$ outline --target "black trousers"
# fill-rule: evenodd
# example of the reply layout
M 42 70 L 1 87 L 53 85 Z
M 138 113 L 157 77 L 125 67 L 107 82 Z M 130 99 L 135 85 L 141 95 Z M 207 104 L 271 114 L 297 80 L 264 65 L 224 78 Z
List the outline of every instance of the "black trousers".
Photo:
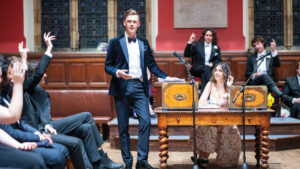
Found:
M 300 104 L 294 104 L 290 107 L 291 115 L 289 116 L 300 119 Z
M 276 86 L 275 82 L 274 81 L 270 76 L 266 74 L 263 74 L 259 76 L 254 79 L 250 80 L 249 85 L 266 85 L 270 91 L 274 86 Z
M 59 139 L 57 136 L 53 136 L 53 140 L 58 143 L 65 145 L 69 150 L 71 160 L 75 168 L 78 169 L 83 167 L 86 168 L 91 168 L 91 163 L 99 162 L 102 157 L 97 148 L 103 144 L 103 140 L 101 136 L 97 126 L 94 121 L 93 116 L 88 112 L 84 112 L 80 113 L 74 115 L 63 118 L 59 120 L 53 121 L 52 126 L 56 129 L 58 133 L 65 135 L 64 137 L 58 135 Z
M 39 153 L 32 151 L 24 151 L 17 149 L 1 144 L 0 145 L 0 168 L 9 168 L 36 169 L 47 169 L 46 165 L 42 157 Z

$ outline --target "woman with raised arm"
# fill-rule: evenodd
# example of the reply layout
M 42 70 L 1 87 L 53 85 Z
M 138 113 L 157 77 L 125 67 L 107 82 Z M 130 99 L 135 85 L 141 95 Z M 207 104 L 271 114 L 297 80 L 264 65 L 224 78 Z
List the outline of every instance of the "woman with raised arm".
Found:
M 47 169 L 46 165 L 43 159 L 40 154 L 32 151 L 30 151 L 37 147 L 37 144 L 32 142 L 19 143 L 18 141 L 14 139 L 4 131 L 0 128 L 0 168 L 4 167 L 5 168 L 13 168 L 36 169 Z M 9 108 L 0 105 L 0 124 L 8 124 L 13 123 L 18 121 L 20 117 L 22 112 L 23 100 L 23 91 L 24 71 L 21 67 L 21 63 L 14 63 L 12 71 L 12 78 L 14 82 L 13 92 L 12 97 Z M 0 66 L 0 84 L 2 81 L 2 70 L 3 64 L 1 61 Z M 1 103 L 6 101 L 0 96 Z
M 196 129 L 196 149 L 200 159 L 207 161 L 210 154 L 216 152 L 217 154 L 216 160 L 216 164 L 220 167 L 232 167 L 237 166 L 239 159 L 241 148 L 241 140 L 237 126 L 198 126 Z M 199 103 L 200 108 L 203 107 L 211 107 L 228 108 L 229 102 L 229 86 L 231 86 L 233 82 L 233 78 L 229 67 L 226 63 L 220 62 L 214 68 L 212 72 L 212 76 L 210 80 L 207 84 L 200 98 Z M 193 133 L 191 133 L 191 137 L 190 141 L 194 140 L 192 139 Z

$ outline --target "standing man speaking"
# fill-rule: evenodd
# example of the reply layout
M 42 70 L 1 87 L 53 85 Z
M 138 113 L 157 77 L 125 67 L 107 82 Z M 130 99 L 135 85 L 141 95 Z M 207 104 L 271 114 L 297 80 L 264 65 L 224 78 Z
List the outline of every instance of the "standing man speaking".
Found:
M 128 128 L 130 108 L 131 105 L 136 111 L 139 122 L 138 145 L 138 154 L 136 166 L 136 169 L 153 169 L 153 167 L 148 164 L 149 138 L 150 134 L 150 117 L 148 105 L 149 90 L 147 76 L 147 67 L 155 75 L 162 78 L 172 79 L 158 67 L 153 57 L 149 43 L 145 38 L 137 37 L 136 32 L 139 26 L 140 26 L 139 15 L 136 10 L 130 9 L 125 12 L 123 24 L 125 27 L 125 33 L 110 40 L 106 57 L 105 68 L 105 72 L 113 76 L 110 85 L 109 94 L 114 96 L 115 106 L 117 117 L 122 157 L 127 169 L 132 169 L 133 158 L 130 149 L 130 137 L 128 132 Z

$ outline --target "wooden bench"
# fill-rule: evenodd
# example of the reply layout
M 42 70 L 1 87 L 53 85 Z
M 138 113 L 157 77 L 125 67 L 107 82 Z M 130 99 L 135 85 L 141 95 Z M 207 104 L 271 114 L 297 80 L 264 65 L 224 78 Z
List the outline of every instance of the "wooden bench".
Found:
M 52 119 L 55 120 L 82 112 L 89 112 L 93 115 L 94 119 L 98 126 L 100 131 L 102 132 L 103 138 L 105 141 L 108 137 L 109 130 L 107 124 L 114 116 L 114 111 L 113 98 L 108 95 L 108 90 L 98 90 L 80 89 L 76 90 L 72 89 L 73 90 L 61 89 L 48 89 L 47 92 L 49 93 L 51 100 L 51 111 Z

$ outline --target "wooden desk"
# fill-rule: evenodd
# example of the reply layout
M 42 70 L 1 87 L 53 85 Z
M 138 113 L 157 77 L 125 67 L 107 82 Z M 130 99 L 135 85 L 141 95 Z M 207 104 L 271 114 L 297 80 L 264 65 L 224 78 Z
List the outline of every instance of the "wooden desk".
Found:
M 247 110 L 246 112 L 245 121 L 246 125 L 254 125 L 256 130 L 255 134 L 256 140 L 255 150 L 256 154 L 255 157 L 257 160 L 257 167 L 261 166 L 262 168 L 267 169 L 269 166 L 268 162 L 269 144 L 269 138 L 268 138 L 270 123 L 270 114 L 274 110 L 255 110 Z M 159 139 L 160 145 L 160 168 L 164 169 L 167 168 L 168 150 L 168 132 L 167 130 L 168 126 L 189 126 L 193 125 L 193 118 L 192 111 L 164 111 L 160 108 L 156 108 L 154 111 L 158 116 Z M 196 113 L 195 120 L 197 125 L 242 125 L 242 111 L 238 110 L 235 111 L 226 109 L 199 109 Z

